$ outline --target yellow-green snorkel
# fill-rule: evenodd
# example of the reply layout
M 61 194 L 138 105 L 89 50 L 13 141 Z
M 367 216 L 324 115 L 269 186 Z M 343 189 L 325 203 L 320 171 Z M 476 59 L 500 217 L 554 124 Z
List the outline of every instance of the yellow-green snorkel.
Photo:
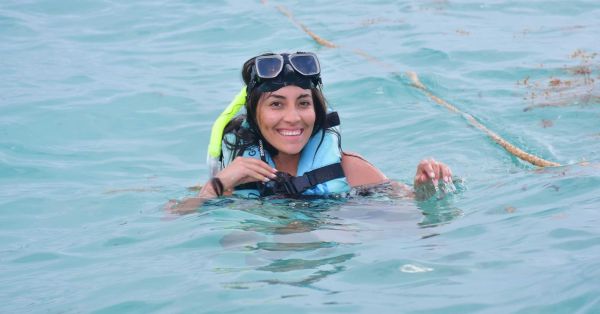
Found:
M 207 162 L 210 177 L 213 177 L 220 169 L 220 162 L 222 143 L 224 128 L 245 104 L 246 98 L 246 87 L 244 86 L 238 94 L 234 98 L 232 101 L 224 110 L 215 121 L 212 128 L 209 145 L 208 147 Z

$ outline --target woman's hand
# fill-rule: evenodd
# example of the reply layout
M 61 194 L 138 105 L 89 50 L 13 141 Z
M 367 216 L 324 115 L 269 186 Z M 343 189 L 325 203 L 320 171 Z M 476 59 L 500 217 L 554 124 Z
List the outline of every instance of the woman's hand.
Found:
M 420 162 L 417 168 L 416 174 L 414 180 L 414 187 L 415 189 L 422 184 L 431 183 L 435 186 L 437 186 L 440 179 L 445 183 L 448 183 L 452 181 L 452 172 L 450 168 L 446 165 L 444 163 L 438 162 L 431 158 L 432 159 L 425 159 Z
M 238 157 L 215 176 L 221 180 L 225 191 L 232 190 L 235 186 L 246 183 L 260 181 L 267 182 L 276 177 L 277 170 L 273 168 L 263 161 L 255 158 Z
M 223 192 L 232 190 L 236 186 L 245 183 L 259 181 L 266 182 L 276 177 L 277 170 L 271 167 L 266 163 L 258 159 L 241 157 L 237 157 L 234 161 L 216 175 L 220 180 L 223 186 Z M 172 200 L 167 203 L 164 208 L 171 213 L 180 214 L 186 214 L 194 212 L 207 200 L 219 196 L 210 181 L 203 186 L 197 197 L 188 198 L 180 202 Z

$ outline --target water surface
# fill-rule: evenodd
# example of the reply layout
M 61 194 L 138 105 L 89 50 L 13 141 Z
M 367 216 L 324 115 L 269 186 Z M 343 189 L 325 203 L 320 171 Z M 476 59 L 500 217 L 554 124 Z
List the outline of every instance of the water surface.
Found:
M 305 313 L 465 313 L 594 313 L 600 311 L 599 272 L 600 143 L 600 68 L 599 55 L 600 5 L 595 1 L 371 1 L 367 3 L 301 1 L 90 1 L 64 2 L 35 0 L 3 2 L 0 6 L 0 278 L 0 313 L 162 313 L 185 312 Z M 316 51 L 322 61 L 326 97 L 342 118 L 343 149 L 361 153 L 393 179 L 410 184 L 418 160 L 432 156 L 447 163 L 464 182 L 464 190 L 445 199 L 422 202 L 378 196 L 316 202 L 293 201 L 221 200 L 185 216 L 168 215 L 162 208 L 167 201 L 194 195 L 187 188 L 207 180 L 206 151 L 211 123 L 240 88 L 239 70 L 245 59 L 265 51 Z M 432 93 L 459 108 L 522 149 L 566 166 L 541 171 L 513 157 L 459 115 L 450 112 L 413 87 L 405 71 L 415 71 Z M 342 48 L 321 47 L 276 8 L 283 4 L 304 25 Z M 378 60 L 374 62 L 355 52 L 357 48 Z

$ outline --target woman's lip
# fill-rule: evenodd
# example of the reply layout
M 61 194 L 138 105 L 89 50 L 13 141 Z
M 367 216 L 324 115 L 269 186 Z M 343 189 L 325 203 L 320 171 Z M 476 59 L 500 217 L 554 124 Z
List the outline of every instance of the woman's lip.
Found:
M 298 136 L 303 134 L 304 129 L 276 129 L 279 134 L 283 136 Z

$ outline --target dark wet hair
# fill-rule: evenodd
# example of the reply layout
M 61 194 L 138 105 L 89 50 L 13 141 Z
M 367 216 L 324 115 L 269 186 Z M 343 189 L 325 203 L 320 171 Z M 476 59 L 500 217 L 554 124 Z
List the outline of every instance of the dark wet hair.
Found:
M 260 98 L 263 93 L 256 88 L 251 91 L 247 91 L 246 103 L 245 104 L 246 114 L 238 116 L 229 122 L 224 131 L 224 134 L 231 133 L 235 134 L 235 142 L 224 141 L 225 146 L 232 151 L 231 157 L 234 158 L 242 155 L 247 148 L 253 146 L 258 146 L 258 141 L 262 140 L 264 147 L 272 157 L 278 154 L 277 149 L 267 142 L 261 133 L 256 118 L 257 109 Z M 339 133 L 328 127 L 327 120 L 327 103 L 320 86 L 311 89 L 315 115 L 315 124 L 311 136 L 322 130 L 335 133 L 339 138 Z M 250 83 L 252 68 L 254 65 L 256 57 L 253 57 L 245 62 L 242 68 L 241 74 L 246 87 Z M 249 128 L 241 127 L 244 120 L 248 121 Z M 266 53 L 259 56 L 272 55 L 274 53 Z M 322 143 L 324 133 L 321 138 Z

